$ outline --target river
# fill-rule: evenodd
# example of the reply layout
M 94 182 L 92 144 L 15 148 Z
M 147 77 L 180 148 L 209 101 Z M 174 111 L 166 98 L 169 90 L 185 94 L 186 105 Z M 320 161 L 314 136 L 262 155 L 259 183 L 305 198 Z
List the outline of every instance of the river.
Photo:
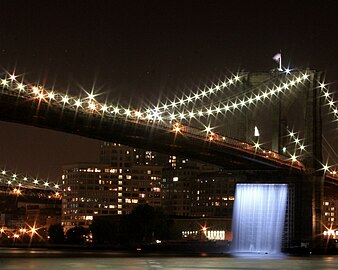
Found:
M 33 270 L 71 270 L 75 269 L 82 270 L 104 270 L 109 269 L 134 270 L 149 269 L 153 270 L 160 269 L 196 269 L 200 270 L 221 269 L 308 269 L 338 269 L 338 256 L 313 256 L 297 257 L 282 255 L 284 256 L 273 256 L 257 255 L 245 256 L 213 255 L 203 253 L 194 255 L 170 254 L 142 253 L 111 252 L 107 251 L 79 251 L 36 249 L 14 249 L 0 248 L 0 270 L 12 270 L 16 269 Z

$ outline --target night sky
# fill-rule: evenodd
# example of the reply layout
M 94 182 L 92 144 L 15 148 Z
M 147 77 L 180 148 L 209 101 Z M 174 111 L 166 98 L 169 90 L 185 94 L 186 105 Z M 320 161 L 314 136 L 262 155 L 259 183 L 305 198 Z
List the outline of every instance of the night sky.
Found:
M 327 73 L 327 81 L 338 82 L 338 1 L 139 1 L 10 1 L 1 1 L 0 34 L 0 65 L 5 70 L 24 75 L 25 80 L 72 93 L 94 89 L 102 94 L 101 100 L 122 100 L 136 104 L 143 99 L 155 100 L 175 91 L 192 88 L 202 82 L 208 83 L 223 74 L 242 69 L 250 71 L 265 71 L 277 67 L 271 57 L 281 49 L 284 66 L 322 70 Z M 0 122 L 0 167 L 27 173 L 32 176 L 55 178 L 59 175 L 61 165 L 70 162 L 98 160 L 98 141 L 67 134 L 9 123 Z

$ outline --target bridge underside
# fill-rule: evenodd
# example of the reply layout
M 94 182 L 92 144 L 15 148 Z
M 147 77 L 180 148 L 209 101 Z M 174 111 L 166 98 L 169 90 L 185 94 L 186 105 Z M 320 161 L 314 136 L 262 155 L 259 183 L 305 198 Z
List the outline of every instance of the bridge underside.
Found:
M 188 138 L 183 135 L 160 128 L 157 123 L 140 123 L 128 121 L 122 118 L 102 117 L 97 114 L 90 114 L 55 106 L 49 106 L 47 102 L 42 102 L 38 99 L 34 100 L 29 100 L 14 96 L 0 95 L 0 120 L 19 123 L 44 128 L 56 130 L 105 141 L 115 142 L 134 147 L 147 149 L 159 152 L 187 157 L 209 163 L 225 167 L 228 169 L 279 169 L 285 166 L 274 161 L 243 151 L 230 147 L 226 147 L 209 142 L 202 138 Z

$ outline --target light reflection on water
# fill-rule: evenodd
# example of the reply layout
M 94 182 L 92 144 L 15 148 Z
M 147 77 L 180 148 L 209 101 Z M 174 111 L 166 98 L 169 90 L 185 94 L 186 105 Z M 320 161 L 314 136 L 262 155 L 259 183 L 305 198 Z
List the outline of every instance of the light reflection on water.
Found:
M 149 269 L 153 270 L 160 269 L 196 269 L 200 270 L 227 269 L 308 269 L 338 269 L 338 256 L 325 256 L 291 257 L 286 256 L 276 257 L 253 256 L 245 257 L 232 257 L 220 256 L 212 257 L 204 255 L 205 256 L 182 257 L 181 255 L 173 256 L 164 256 L 153 254 L 148 254 L 144 256 L 140 254 L 107 252 L 90 252 L 46 250 L 10 250 L 0 249 L 0 270 L 7 270 L 21 269 L 28 270 L 60 270 L 64 269 L 71 270 L 75 269 L 84 270 L 109 270 L 113 269 L 130 270 L 138 270 Z

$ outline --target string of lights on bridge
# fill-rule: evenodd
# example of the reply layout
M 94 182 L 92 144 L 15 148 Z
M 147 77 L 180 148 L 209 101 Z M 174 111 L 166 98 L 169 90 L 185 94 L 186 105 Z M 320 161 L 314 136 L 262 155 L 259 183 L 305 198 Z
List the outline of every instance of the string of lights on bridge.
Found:
M 256 94 L 246 92 L 227 100 L 212 104 L 208 107 L 198 111 L 184 109 L 177 114 L 177 110 L 183 106 L 197 100 L 204 98 L 208 98 L 213 94 L 224 89 L 241 82 L 242 77 L 237 74 L 226 80 L 206 89 L 193 92 L 188 96 L 184 96 L 180 98 L 176 97 L 173 101 L 165 103 L 160 106 L 154 106 L 153 109 L 148 109 L 133 110 L 129 107 L 124 107 L 120 105 L 112 105 L 105 103 L 101 103 L 96 100 L 94 93 L 86 93 L 89 95 L 85 98 L 75 97 L 46 89 L 39 85 L 23 84 L 23 78 L 20 82 L 17 75 L 8 73 L 6 77 L 0 80 L 0 85 L 7 94 L 35 100 L 36 99 L 47 103 L 52 106 L 59 106 L 87 113 L 95 113 L 109 117 L 117 117 L 122 118 L 126 121 L 150 121 L 152 124 L 155 120 L 167 128 L 177 132 L 177 129 L 182 125 L 178 122 L 188 119 L 204 117 L 216 116 L 221 113 L 225 115 L 228 112 L 234 113 L 237 110 L 269 100 L 273 97 L 285 92 L 290 89 L 304 83 L 308 80 L 310 75 L 306 73 L 301 73 L 293 75 L 286 71 L 285 81 L 270 87 L 267 84 L 261 85 Z M 324 83 L 320 83 L 320 87 L 323 91 L 325 97 L 326 103 L 329 107 L 336 120 L 338 120 L 338 113 L 336 104 L 333 100 L 333 95 L 329 92 Z M 203 130 L 198 130 L 205 133 L 205 138 L 211 142 L 225 142 L 227 137 L 219 135 L 212 131 L 214 129 L 209 125 Z M 266 150 L 262 149 L 258 141 L 251 145 L 250 149 L 256 153 L 261 148 L 261 155 L 268 157 L 272 156 L 285 159 L 282 155 Z M 302 140 L 294 136 L 292 131 L 289 135 L 294 141 L 293 143 L 298 146 L 301 151 L 305 151 L 305 145 L 300 143 Z M 298 163 L 297 157 L 296 153 L 284 153 L 290 155 L 286 158 L 292 163 Z M 322 167 L 332 175 L 337 176 L 336 169 L 330 170 L 331 166 L 325 165 Z M 53 188 L 58 189 L 57 183 Z M 47 181 L 43 185 L 50 185 Z M 181 129 L 180 133 L 185 133 Z
M 55 191 L 54 196 L 58 197 L 60 195 L 61 187 L 59 184 L 51 181 L 35 178 L 18 173 L 14 172 L 4 169 L 0 169 L 0 186 L 4 186 L 11 187 L 13 188 L 12 192 L 16 195 L 21 195 L 22 190 L 20 189 L 25 188 L 27 188 L 41 190 L 46 190 Z
M 327 86 L 329 85 L 322 82 L 321 82 L 319 86 L 322 91 L 323 96 L 325 97 L 325 101 L 326 101 L 325 105 L 329 107 L 331 115 L 332 113 L 334 117 L 335 122 L 336 121 L 338 121 L 338 110 L 337 103 L 338 102 L 334 101 L 333 94 L 334 93 L 330 92 Z
M 291 87 L 295 86 L 309 79 L 309 75 L 305 73 L 298 76 L 294 75 L 289 80 L 286 76 L 287 81 L 279 85 L 275 85 L 272 87 L 268 87 L 267 83 L 263 84 L 258 90 L 258 94 L 255 94 L 251 91 L 241 93 L 235 97 L 231 98 L 227 98 L 226 102 L 222 102 L 213 103 L 207 108 L 202 109 L 195 112 L 192 110 L 188 111 L 184 111 L 184 110 L 179 113 L 170 113 L 169 117 L 163 118 L 173 120 L 180 119 L 178 120 L 190 119 L 200 117 L 209 117 L 211 116 L 216 117 L 220 114 L 233 113 L 237 110 L 241 110 L 245 107 L 254 106 L 258 104 L 258 102 L 263 102 L 266 100 L 271 100 L 272 97 L 291 89 Z

